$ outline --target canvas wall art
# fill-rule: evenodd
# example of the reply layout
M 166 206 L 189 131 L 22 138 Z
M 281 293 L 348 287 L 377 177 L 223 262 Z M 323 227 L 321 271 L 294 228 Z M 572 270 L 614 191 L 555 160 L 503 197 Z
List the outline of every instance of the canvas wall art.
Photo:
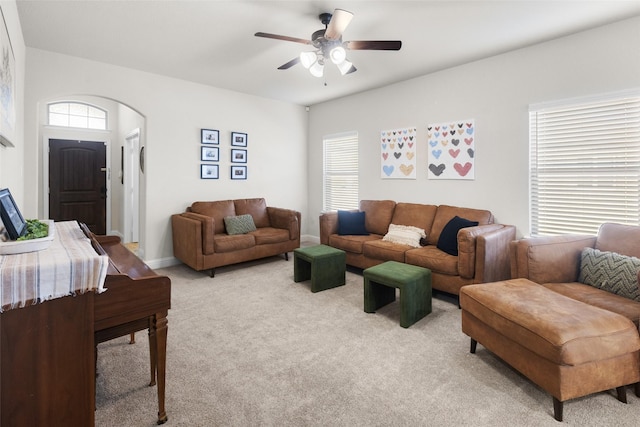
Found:
M 416 127 L 398 129 L 382 131 L 380 135 L 381 159 L 381 178 L 386 179 L 416 179 Z
M 475 124 L 473 119 L 427 125 L 428 153 L 428 179 L 446 179 L 469 180 L 475 179 Z

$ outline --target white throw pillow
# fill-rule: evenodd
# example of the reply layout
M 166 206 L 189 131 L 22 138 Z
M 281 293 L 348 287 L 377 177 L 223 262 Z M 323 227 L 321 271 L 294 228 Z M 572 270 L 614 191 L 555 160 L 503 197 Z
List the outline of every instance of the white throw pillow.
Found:
M 420 238 L 426 238 L 426 234 L 424 230 L 413 226 L 390 224 L 389 227 L 388 232 L 383 238 L 384 241 L 409 245 L 413 247 L 420 247 Z

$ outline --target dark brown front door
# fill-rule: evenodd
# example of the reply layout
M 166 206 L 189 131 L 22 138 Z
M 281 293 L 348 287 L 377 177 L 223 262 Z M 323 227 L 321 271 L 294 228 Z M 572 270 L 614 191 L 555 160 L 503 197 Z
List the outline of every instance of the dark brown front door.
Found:
M 49 204 L 50 218 L 56 221 L 75 220 L 86 224 L 93 233 L 100 235 L 106 234 L 106 145 L 101 142 L 62 140 L 50 139 L 49 144 Z

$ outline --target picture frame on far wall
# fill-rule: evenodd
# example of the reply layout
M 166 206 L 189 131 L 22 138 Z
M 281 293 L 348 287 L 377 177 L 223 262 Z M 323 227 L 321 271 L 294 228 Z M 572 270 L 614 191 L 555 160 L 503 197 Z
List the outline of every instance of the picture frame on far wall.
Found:
M 245 166 L 231 166 L 231 179 L 234 180 L 246 180 L 247 178 L 247 167 Z
M 0 145 L 8 147 L 14 147 L 13 141 L 15 136 L 16 122 L 16 96 L 18 96 L 16 89 L 16 66 L 14 54 L 10 38 L 1 7 L 0 9 L 0 46 L 3 57 L 0 63 L 0 91 L 1 95 L 0 110 Z
M 201 164 L 201 179 L 218 179 L 219 177 L 219 165 L 215 164 Z
M 248 140 L 248 136 L 246 133 L 232 132 L 231 135 L 231 145 L 234 146 L 247 147 Z
M 219 132 L 218 130 L 206 129 L 201 129 L 201 143 L 204 144 L 219 144 Z
M 219 161 L 219 147 L 215 147 L 203 146 L 201 148 L 201 160 L 204 161 Z
M 231 152 L 231 162 L 234 163 L 247 163 L 247 150 L 237 149 L 232 149 Z

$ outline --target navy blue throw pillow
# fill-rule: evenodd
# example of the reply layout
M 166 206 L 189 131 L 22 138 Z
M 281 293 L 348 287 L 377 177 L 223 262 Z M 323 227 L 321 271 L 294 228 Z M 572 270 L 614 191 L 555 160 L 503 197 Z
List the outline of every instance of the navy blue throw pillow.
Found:
M 338 210 L 338 235 L 369 235 L 365 227 L 365 211 L 342 211 Z
M 458 256 L 457 235 L 459 230 L 463 228 L 475 226 L 479 224 L 477 221 L 472 221 L 455 216 L 444 227 L 439 237 L 437 244 L 437 248 L 451 255 Z

